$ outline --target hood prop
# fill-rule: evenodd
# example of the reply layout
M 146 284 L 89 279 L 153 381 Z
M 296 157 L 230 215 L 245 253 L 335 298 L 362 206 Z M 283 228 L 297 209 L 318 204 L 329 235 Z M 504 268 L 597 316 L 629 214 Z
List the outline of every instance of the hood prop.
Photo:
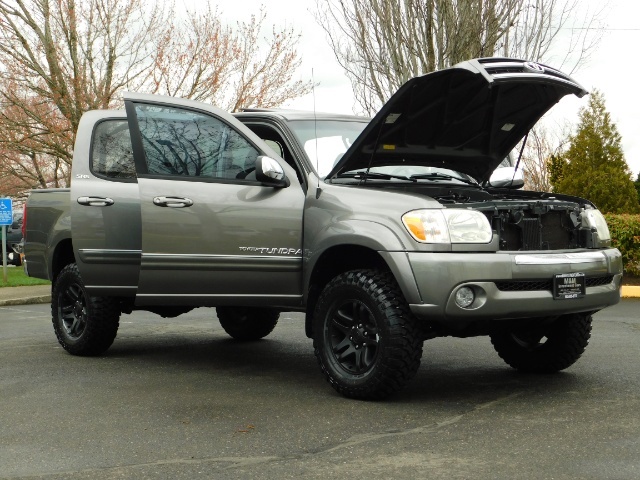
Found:
M 361 179 L 360 184 L 366 183 L 368 176 L 368 174 L 372 165 L 374 158 L 375 154 L 377 150 L 383 127 L 385 123 L 381 122 L 380 125 L 374 144 L 368 165 L 367 164 L 366 174 L 362 180 Z
M 514 170 L 514 174 L 512 178 L 512 184 L 519 166 L 528 137 L 530 130 L 528 130 L 525 136 L 524 136 L 522 144 Z

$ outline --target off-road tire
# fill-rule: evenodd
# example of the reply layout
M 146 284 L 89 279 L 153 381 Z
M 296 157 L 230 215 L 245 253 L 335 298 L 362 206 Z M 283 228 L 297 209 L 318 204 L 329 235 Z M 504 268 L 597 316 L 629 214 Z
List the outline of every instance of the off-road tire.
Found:
M 278 322 L 279 316 L 279 312 L 275 310 L 265 308 L 245 307 L 216 307 L 217 316 L 222 327 L 226 333 L 236 340 L 243 341 L 253 341 L 261 339 L 270 334 L 274 329 Z
M 315 356 L 326 379 L 335 390 L 347 397 L 361 399 L 379 399 L 389 396 L 404 387 L 415 375 L 420 365 L 423 343 L 420 329 L 391 273 L 374 270 L 355 270 L 338 275 L 325 286 L 318 300 L 314 313 L 313 324 Z
M 117 334 L 119 324 L 120 310 L 117 301 L 108 297 L 89 297 L 76 264 L 68 264 L 60 273 L 56 279 L 52 291 L 52 321 L 54 330 L 59 343 L 68 352 L 74 355 L 87 356 L 95 356 L 104 353 L 112 344 Z
M 495 333 L 491 335 L 491 341 L 499 356 L 510 366 L 522 372 L 529 373 L 554 373 L 567 368 L 576 362 L 580 358 L 589 342 L 591 330 L 592 316 L 588 314 L 571 314 L 560 317 L 551 324 L 538 328 Z

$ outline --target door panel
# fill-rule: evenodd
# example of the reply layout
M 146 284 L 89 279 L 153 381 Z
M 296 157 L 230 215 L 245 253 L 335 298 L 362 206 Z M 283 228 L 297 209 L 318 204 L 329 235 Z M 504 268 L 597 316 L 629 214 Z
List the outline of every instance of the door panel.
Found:
M 134 296 L 137 289 L 141 254 L 140 206 L 129 132 L 126 118 L 113 118 L 114 112 L 91 112 L 84 116 L 78 132 L 86 131 L 86 135 L 78 139 L 74 152 L 71 191 L 71 227 L 75 258 L 84 281 L 91 294 L 109 296 Z M 96 125 L 92 136 L 89 131 Z
M 135 115 L 140 150 L 144 155 L 143 163 L 136 159 L 140 189 L 142 224 L 142 260 L 137 301 L 139 305 L 165 303 L 191 305 L 298 305 L 301 299 L 303 191 L 291 167 L 284 165 L 292 182 L 288 188 L 277 189 L 260 185 L 252 174 L 257 156 L 264 154 L 260 145 L 246 138 L 241 126 L 232 125 L 213 112 L 196 111 L 176 105 L 161 106 L 138 103 L 127 111 Z
M 184 300 L 177 303 L 190 304 L 192 295 L 208 297 L 215 304 L 222 302 L 221 295 L 260 296 L 296 296 L 300 294 L 301 270 L 301 212 L 302 192 L 293 188 L 279 189 L 257 186 L 190 182 L 174 180 L 140 179 L 142 214 L 144 220 L 142 268 L 139 287 L 139 295 L 183 296 Z M 158 206 L 153 199 L 159 195 L 173 197 L 184 195 L 185 191 L 192 203 L 190 207 L 176 208 Z

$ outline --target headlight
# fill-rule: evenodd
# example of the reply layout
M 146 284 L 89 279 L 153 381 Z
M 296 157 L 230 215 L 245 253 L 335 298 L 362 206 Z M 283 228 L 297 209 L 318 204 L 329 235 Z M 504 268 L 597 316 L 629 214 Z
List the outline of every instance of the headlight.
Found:
M 595 247 L 609 246 L 611 240 L 610 233 L 605 218 L 599 210 L 593 209 L 586 209 L 588 210 L 583 210 L 582 219 L 583 226 L 591 229 L 595 228 L 598 239 L 597 240 L 598 245 L 592 245 Z
M 491 227 L 485 215 L 478 211 L 465 209 L 448 209 L 436 210 L 424 209 L 408 212 L 402 216 L 403 223 L 414 239 L 423 243 L 437 243 L 441 244 L 452 243 L 489 243 L 493 237 Z

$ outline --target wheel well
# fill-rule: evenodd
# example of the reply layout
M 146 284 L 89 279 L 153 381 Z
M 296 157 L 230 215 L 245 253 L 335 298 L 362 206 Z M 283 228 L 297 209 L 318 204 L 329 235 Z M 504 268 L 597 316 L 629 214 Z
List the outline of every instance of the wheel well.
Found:
M 341 273 L 352 270 L 367 268 L 369 269 L 388 270 L 390 269 L 382 257 L 376 251 L 369 248 L 355 245 L 340 245 L 331 248 L 324 252 L 316 263 L 310 278 L 306 312 L 305 330 L 308 337 L 312 338 L 312 315 L 319 296 L 325 285 L 332 279 Z
M 57 244 L 52 257 L 51 274 L 51 281 L 54 282 L 61 270 L 67 265 L 75 262 L 72 243 L 71 239 L 66 239 Z

